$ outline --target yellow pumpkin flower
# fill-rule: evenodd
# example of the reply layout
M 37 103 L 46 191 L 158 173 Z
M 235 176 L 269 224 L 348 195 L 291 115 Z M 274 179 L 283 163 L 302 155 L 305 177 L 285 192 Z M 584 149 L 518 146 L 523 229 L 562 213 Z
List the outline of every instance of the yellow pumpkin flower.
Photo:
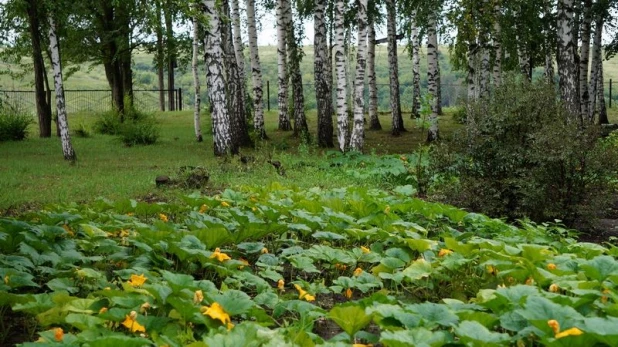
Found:
M 547 321 L 548 326 L 553 330 L 554 334 L 558 334 L 560 331 L 560 326 L 557 320 L 552 320 L 554 319 Z
M 349 299 L 352 297 L 353 293 L 352 289 L 350 288 L 348 288 L 345 293 L 345 297 Z
M 260 252 L 262 254 L 268 254 L 269 252 L 267 248 L 265 247 L 263 247 Z
M 194 293 L 193 303 L 198 304 L 202 302 L 204 298 L 204 296 L 202 290 L 196 290 Z
M 491 265 L 487 265 L 486 268 L 487 273 L 495 275 L 497 275 L 499 271 L 498 270 L 498 269 Z
M 99 310 L 99 314 L 103 314 L 107 312 L 108 310 L 108 308 L 107 307 L 103 307 Z
M 358 277 L 359 276 L 363 273 L 363 269 L 359 267 L 357 267 L 354 271 L 354 273 L 353 271 L 354 276 Z
M 224 201 L 222 201 L 221 204 L 222 207 L 230 207 L 230 204 Z
M 73 236 L 75 235 L 73 230 L 71 229 L 69 225 L 65 224 L 63 224 L 62 227 L 69 235 L 69 236 Z
M 353 346 L 351 347 L 373 347 L 373 345 L 371 344 L 365 344 L 355 343 L 351 345 Z
M 560 288 L 557 284 L 554 283 L 549 286 L 549 290 L 550 292 L 555 293 L 559 292 Z
M 607 304 L 608 298 L 608 294 L 610 294 L 610 290 L 609 289 L 605 289 L 601 292 L 605 295 L 602 295 L 601 300 L 601 302 L 605 304 L 606 302 Z
M 506 285 L 504 284 L 500 284 L 496 287 L 499 289 L 503 289 L 506 288 Z
M 406 162 L 409 160 L 404 156 L 403 155 L 399 157 L 400 160 L 404 162 Z
M 210 306 L 203 306 L 201 310 L 203 315 L 211 317 L 212 319 L 221 321 L 223 325 L 228 325 L 228 329 L 230 329 L 228 324 L 232 322 L 231 321 L 229 314 L 225 312 L 222 306 L 219 303 L 215 302 Z
M 206 204 L 202 204 L 199 210 L 199 213 L 204 213 L 208 210 L 208 206 Z
M 8 285 L 10 282 L 10 277 L 9 275 L 5 275 L 4 280 L 5 285 Z
M 554 263 L 550 263 L 547 265 L 547 269 L 551 271 L 556 269 L 557 267 Z
M 119 237 L 124 238 L 124 237 L 128 237 L 129 236 L 129 232 L 127 230 L 121 229 L 119 233 Z
M 534 279 L 531 277 L 529 277 L 525 282 L 526 285 L 534 285 L 535 283 Z
M 299 293 L 299 299 L 303 299 L 309 302 L 314 301 L 315 301 L 315 296 L 309 294 L 304 290 L 297 284 L 294 284 L 294 286 Z
M 277 283 L 277 288 L 280 290 L 284 290 L 285 282 L 283 279 L 279 279 Z
M 167 223 L 169 220 L 167 215 L 160 213 L 159 215 L 159 219 L 165 223 Z
M 54 337 L 57 342 L 61 342 L 62 341 L 64 336 L 64 332 L 62 328 L 59 327 L 54 329 Z
M 241 270 L 246 266 L 249 266 L 250 264 L 246 259 L 242 258 L 239 259 L 239 261 L 244 265 L 241 265 L 237 268 Z
M 583 333 L 579 328 L 575 327 L 568 329 L 555 335 L 555 338 L 558 339 L 568 336 L 578 336 L 583 334 Z
M 145 327 L 140 324 L 136 321 L 137 315 L 138 314 L 134 311 L 133 310 L 130 314 L 125 316 L 125 319 L 122 323 L 123 327 L 124 326 L 132 332 L 146 332 Z
M 130 212 L 125 215 L 129 216 L 134 216 L 134 213 L 132 212 Z
M 384 213 L 388 215 L 390 213 L 391 209 L 389 205 L 387 205 L 384 210 Z
M 347 265 L 338 263 L 336 263 L 335 266 L 336 269 L 340 271 L 345 271 L 347 269 Z
M 232 258 L 227 255 L 227 254 L 221 252 L 220 250 L 221 249 L 217 247 L 213 253 L 211 254 L 210 259 L 216 259 L 220 262 L 223 262 Z
M 370 249 L 364 246 L 362 246 L 360 247 L 363 253 L 366 254 L 370 253 L 371 251 Z
M 142 286 L 145 282 L 147 279 L 144 274 L 138 275 L 132 274 L 129 281 L 128 282 L 131 286 L 136 287 Z
M 453 251 L 449 249 L 440 249 L 440 250 L 438 254 L 439 257 L 443 257 L 453 253 Z
M 150 303 L 146 302 L 144 303 L 140 306 L 140 312 L 142 313 L 146 313 L 147 310 L 151 308 L 151 307 Z

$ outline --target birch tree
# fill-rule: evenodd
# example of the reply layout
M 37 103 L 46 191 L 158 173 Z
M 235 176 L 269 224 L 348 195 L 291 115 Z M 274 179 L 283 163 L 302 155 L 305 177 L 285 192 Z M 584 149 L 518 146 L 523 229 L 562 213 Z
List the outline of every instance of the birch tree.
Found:
M 337 122 L 337 133 L 339 148 L 342 152 L 346 152 L 348 145 L 349 134 L 348 127 L 347 102 L 347 96 L 346 75 L 345 71 L 346 59 L 344 43 L 344 26 L 345 4 L 344 0 L 337 0 L 335 4 L 335 19 L 334 23 L 335 29 L 335 37 L 334 54 L 336 70 L 337 88 L 336 102 Z
M 221 28 L 219 15 L 215 6 L 215 0 L 203 0 L 204 9 L 208 25 L 205 38 L 205 44 L 207 59 L 207 66 L 208 94 L 212 110 L 211 114 L 212 120 L 214 148 L 214 155 L 219 156 L 226 155 L 228 152 L 237 153 L 238 149 L 232 142 L 230 123 L 230 119 L 228 110 L 225 81 L 223 73 L 223 52 L 221 44 Z
M 292 112 L 294 121 L 293 128 L 295 136 L 301 136 L 305 139 L 308 135 L 308 124 L 307 126 L 304 104 L 304 96 L 300 64 L 303 53 L 300 44 L 300 40 L 295 33 L 295 29 L 291 1 L 287 1 L 286 19 L 287 41 L 288 59 L 289 75 L 292 86 L 293 108 Z M 302 23 L 299 24 L 302 28 Z
M 375 42 L 376 38 L 374 21 L 370 19 L 368 26 L 368 43 L 367 66 L 368 83 L 369 93 L 369 103 L 368 107 L 370 122 L 370 130 L 381 130 L 382 128 L 378 115 L 378 106 L 377 83 L 375 64 Z
M 288 8 L 287 3 L 290 0 L 277 0 L 276 14 L 277 34 L 277 45 L 278 67 L 278 96 L 279 118 L 278 129 L 284 131 L 288 131 L 292 129 L 288 112 L 288 91 L 287 56 L 287 44 L 286 46 L 287 35 L 286 20 L 287 14 L 286 12 Z
M 201 129 L 201 118 L 200 114 L 201 110 L 201 90 L 198 70 L 199 58 L 198 60 L 199 48 L 199 36 L 200 28 L 199 21 L 197 15 L 193 15 L 193 37 L 192 48 L 193 46 L 192 55 L 192 69 L 194 84 L 195 99 L 194 100 L 194 129 L 196 138 L 198 142 L 202 142 L 203 140 Z
M 596 113 L 597 101 L 599 82 L 599 67 L 602 66 L 602 48 L 603 22 L 602 18 L 597 17 L 595 20 L 595 26 L 592 50 L 591 70 L 590 75 L 589 93 L 590 101 L 588 118 L 589 122 L 593 123 Z
M 365 73 L 367 54 L 367 0 L 357 0 L 357 16 L 358 26 L 356 70 L 354 85 L 354 119 L 350 145 L 351 149 L 357 151 L 362 152 L 364 143 L 364 97 Z
M 402 132 L 406 131 L 404 127 L 403 120 L 401 113 L 400 90 L 400 86 L 398 73 L 396 21 L 396 8 L 395 0 L 387 0 L 385 1 L 387 12 L 387 21 L 388 57 L 390 74 L 389 75 L 390 97 L 390 102 L 392 117 L 392 134 L 397 137 Z
M 263 94 L 263 85 L 261 67 L 258 48 L 257 37 L 255 4 L 254 0 L 246 0 L 247 12 L 247 19 L 250 53 L 252 77 L 253 93 L 254 115 L 254 128 L 259 138 L 263 140 L 268 138 L 266 134 L 264 117 Z
M 50 14 L 48 18 L 49 24 L 49 39 L 51 62 L 53 73 L 56 96 L 56 106 L 64 159 L 74 163 L 77 159 L 75 152 L 72 145 L 69 130 L 64 92 L 61 60 L 60 57 L 60 49 L 57 35 L 56 24 L 52 15 Z
M 241 74 L 233 42 L 233 37 L 232 22 L 222 22 L 222 44 L 224 55 L 224 64 L 227 75 L 228 101 L 232 140 L 236 145 L 244 147 L 250 147 L 253 145 L 249 134 L 246 122 L 246 109 L 245 105 L 246 99 L 244 92 L 244 82 L 241 78 Z M 221 8 L 223 14 L 228 18 L 230 17 L 230 8 L 228 0 L 223 0 Z
M 502 37 L 502 30 L 500 21 L 501 19 L 501 10 L 500 3 L 496 2 L 494 9 L 494 25 L 493 40 L 494 60 L 492 78 L 494 87 L 500 86 L 502 81 L 502 47 L 501 43 Z
M 581 122 L 578 91 L 577 66 L 575 63 L 575 55 L 576 43 L 574 42 L 573 21 L 573 0 L 558 0 L 558 49 L 558 69 L 560 81 L 559 83 L 560 95 L 572 119 L 577 119 Z
M 430 125 L 428 131 L 427 142 L 432 142 L 439 139 L 438 122 L 438 101 L 437 92 L 438 76 L 439 72 L 438 67 L 438 50 L 437 33 L 436 14 L 434 13 L 429 14 L 427 30 L 427 48 L 428 70 L 428 91 L 431 98 L 431 113 L 429 121 Z
M 413 9 L 412 13 L 411 24 L 411 37 L 412 59 L 413 87 L 412 112 L 412 117 L 416 118 L 420 117 L 420 70 L 420 34 L 416 19 L 417 15 L 417 11 Z
M 330 60 L 328 56 L 328 49 L 325 16 L 326 0 L 315 0 L 314 7 L 314 65 L 315 83 L 316 99 L 318 110 L 318 130 L 317 128 L 318 146 L 327 148 L 334 147 L 333 139 L 332 108 L 332 95 L 327 71 L 330 67 Z
M 582 119 L 587 119 L 589 112 L 588 108 L 590 104 L 589 101 L 588 78 L 591 34 L 591 27 L 593 14 L 592 13 L 592 0 L 583 0 L 583 10 L 582 17 L 583 19 L 581 27 L 581 50 L 579 68 L 579 85 L 580 97 L 581 115 Z

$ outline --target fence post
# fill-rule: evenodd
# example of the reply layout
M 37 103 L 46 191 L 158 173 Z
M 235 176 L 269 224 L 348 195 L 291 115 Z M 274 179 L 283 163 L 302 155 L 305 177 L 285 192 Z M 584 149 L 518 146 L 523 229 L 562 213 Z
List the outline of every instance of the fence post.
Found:
M 178 91 L 178 110 L 181 111 L 182 111 L 182 90 L 179 86 Z
M 269 80 L 265 81 L 267 82 L 267 110 L 270 111 L 270 87 Z
M 613 82 L 611 78 L 609 81 L 609 108 L 612 108 L 612 90 Z

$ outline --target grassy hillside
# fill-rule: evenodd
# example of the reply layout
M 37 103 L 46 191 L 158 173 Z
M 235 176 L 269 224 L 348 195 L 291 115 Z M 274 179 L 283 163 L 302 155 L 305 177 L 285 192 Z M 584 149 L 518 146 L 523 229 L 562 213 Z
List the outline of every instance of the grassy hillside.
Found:
M 449 59 L 447 47 L 443 47 L 440 61 L 441 67 L 443 91 L 442 97 L 444 105 L 449 106 L 456 105 L 461 98 L 465 96 L 465 87 L 462 87 L 464 73 L 460 71 L 453 71 Z M 103 68 L 99 65 L 93 66 L 83 65 L 66 80 L 66 89 L 109 89 Z M 138 52 L 134 57 L 134 80 L 135 88 L 149 90 L 158 89 L 157 77 L 153 64 L 153 55 Z M 264 90 L 266 99 L 266 82 L 270 80 L 270 102 L 271 108 L 276 108 L 277 100 L 277 67 L 276 46 L 262 46 L 260 52 L 264 84 Z M 376 67 L 378 90 L 379 109 L 383 111 L 389 110 L 389 89 L 388 85 L 389 73 L 386 45 L 381 45 L 376 48 Z M 412 95 L 412 72 L 411 61 L 404 47 L 399 48 L 399 71 L 402 99 L 402 107 L 404 111 L 411 109 L 411 98 L 405 96 Z M 313 84 L 314 80 L 313 69 L 313 46 L 306 46 L 305 51 L 305 56 L 301 64 L 301 69 L 305 86 L 304 95 L 307 109 L 315 109 L 316 105 Z M 193 81 L 190 65 L 184 65 L 179 67 L 176 73 L 176 88 L 183 88 L 183 104 L 190 107 L 193 103 Z M 14 79 L 7 75 L 0 75 L 0 90 L 32 90 L 33 80 L 32 76 L 28 75 L 21 79 Z M 611 78 L 616 80 L 618 76 L 618 58 L 614 58 L 604 64 L 606 86 Z M 156 108 L 158 94 L 152 92 L 139 97 L 147 99 L 141 103 L 149 104 L 145 108 Z M 421 59 L 421 83 L 424 91 L 426 87 L 426 60 Z M 28 99 L 20 101 L 31 107 L 34 101 L 32 95 L 12 95 L 8 98 L 15 98 Z M 94 97 L 89 95 L 75 94 L 66 96 L 76 103 Z M 18 67 L 0 63 L 0 71 L 19 71 Z M 95 106 L 89 105 L 80 107 L 74 111 L 92 110 Z M 101 96 L 96 96 L 101 103 L 106 103 L 110 101 Z M 246 66 L 249 70 L 248 52 L 245 52 Z M 200 76 L 204 82 L 205 73 L 202 66 Z M 618 92 L 613 95 L 614 100 L 618 100 Z M 348 67 L 353 71 L 353 61 Z M 609 96 L 608 87 L 605 94 Z

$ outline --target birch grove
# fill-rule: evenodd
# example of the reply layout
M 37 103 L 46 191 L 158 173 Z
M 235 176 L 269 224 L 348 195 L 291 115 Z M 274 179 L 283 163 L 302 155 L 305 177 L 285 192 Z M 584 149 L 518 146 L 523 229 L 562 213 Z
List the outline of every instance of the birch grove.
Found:
M 339 149 L 343 152 L 347 151 L 349 135 L 348 125 L 347 102 L 346 69 L 346 57 L 344 45 L 344 20 L 345 2 L 342 0 L 337 0 L 335 4 L 335 19 L 334 23 L 335 29 L 335 33 L 334 54 L 336 70 L 337 89 L 336 98 L 337 128 L 337 136 L 339 145 Z

